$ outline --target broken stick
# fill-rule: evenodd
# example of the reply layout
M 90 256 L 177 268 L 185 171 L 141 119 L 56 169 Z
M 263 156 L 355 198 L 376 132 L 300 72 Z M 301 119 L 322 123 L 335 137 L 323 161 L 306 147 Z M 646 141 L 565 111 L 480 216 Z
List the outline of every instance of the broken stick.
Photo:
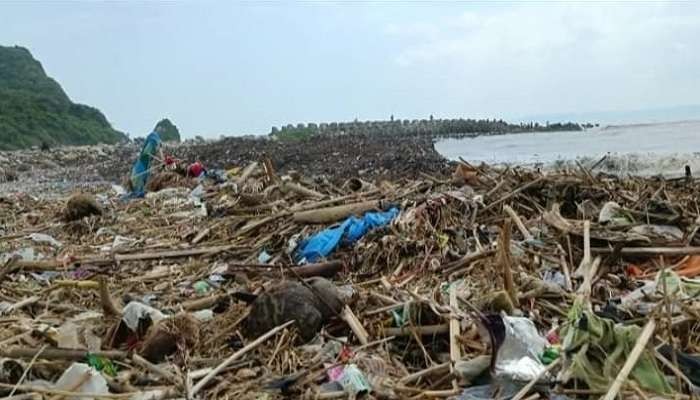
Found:
M 223 370 L 236 360 L 257 347 L 270 338 L 295 322 L 294 319 L 274 328 L 266 333 L 262 335 L 252 342 L 237 351 L 225 360 L 210 372 L 193 387 L 190 394 L 193 398 L 206 384 Z

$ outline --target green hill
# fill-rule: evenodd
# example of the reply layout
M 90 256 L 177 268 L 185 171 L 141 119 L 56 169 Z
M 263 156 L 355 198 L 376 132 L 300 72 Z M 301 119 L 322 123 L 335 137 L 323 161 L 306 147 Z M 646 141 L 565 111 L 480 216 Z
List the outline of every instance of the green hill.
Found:
M 98 109 L 85 105 L 73 103 L 56 81 L 47 76 L 42 66 L 27 49 L 20 47 L 8 47 L 0 46 L 0 150 L 8 150 L 24 148 L 45 143 L 49 145 L 76 145 L 106 143 L 114 143 L 124 139 L 126 135 L 113 129 L 105 117 Z

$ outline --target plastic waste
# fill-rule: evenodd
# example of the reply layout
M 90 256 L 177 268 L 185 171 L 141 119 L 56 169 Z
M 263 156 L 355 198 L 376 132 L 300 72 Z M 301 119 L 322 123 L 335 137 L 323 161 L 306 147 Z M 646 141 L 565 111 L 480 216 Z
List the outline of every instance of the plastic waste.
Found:
M 191 191 L 189 195 L 191 199 L 193 199 L 197 201 L 200 201 L 204 194 L 204 189 L 203 185 L 200 184 Z
M 53 387 L 58 390 L 65 390 L 78 393 L 108 394 L 109 392 L 106 380 L 102 377 L 100 373 L 88 365 L 83 363 L 73 363 L 61 376 Z M 81 397 L 81 399 L 95 399 L 92 397 Z M 85 378 L 87 374 L 88 378 Z
M 186 189 L 176 187 L 174 188 L 166 188 L 161 190 L 157 192 L 150 192 L 145 195 L 145 198 L 151 200 L 164 200 L 171 199 L 177 197 L 185 197 L 187 192 Z
M 267 263 L 273 258 L 267 251 L 263 250 L 262 250 L 258 256 L 258 262 L 262 264 L 266 264 Z
M 111 187 L 117 196 L 121 197 L 127 194 L 127 192 L 122 185 L 112 184 Z
M 355 364 L 350 364 L 346 366 L 337 380 L 346 392 L 355 395 L 362 393 L 367 393 L 371 391 L 371 386 L 364 374 Z
M 212 310 L 208 309 L 203 309 L 205 310 L 200 310 L 193 313 L 192 314 L 195 318 L 202 322 L 210 321 L 214 318 L 214 314 Z
M 563 325 L 562 330 L 563 341 L 562 346 L 571 362 L 570 369 L 573 378 L 583 381 L 590 389 L 606 391 L 629 355 L 642 331 L 641 327 L 631 324 L 626 325 L 618 323 L 610 319 L 597 316 L 584 305 L 582 300 L 577 299 L 569 312 L 567 324 Z M 643 388 L 660 394 L 666 394 L 670 392 L 671 388 L 650 350 L 646 349 L 641 354 L 637 362 L 629 374 L 629 379 L 633 380 Z
M 167 317 L 160 311 L 150 306 L 137 302 L 133 301 L 124 306 L 122 319 L 129 329 L 136 331 L 139 325 L 140 320 L 144 319 L 148 316 L 154 324 Z
M 29 235 L 28 234 L 27 238 L 35 242 L 41 244 L 48 244 L 55 248 L 59 248 L 63 246 L 61 242 L 49 235 L 40 233 L 33 233 Z
M 700 356 L 691 354 L 684 353 L 678 350 L 675 351 L 680 369 L 695 386 L 700 386 Z M 668 360 L 673 360 L 673 349 L 670 345 L 666 344 L 661 346 L 658 350 L 661 355 Z
M 545 370 L 545 365 L 538 359 L 548 345 L 547 339 L 540 335 L 532 321 L 522 317 L 512 317 L 505 315 L 492 315 L 488 317 L 487 327 L 492 338 L 493 348 L 497 349 L 494 367 L 494 374 L 497 378 L 509 380 L 528 382 L 538 377 Z M 499 347 L 497 338 L 504 337 Z
M 654 296 L 663 296 L 663 282 L 664 276 L 661 270 L 653 281 L 646 281 L 644 285 L 631 292 L 628 293 L 620 298 L 620 307 L 627 310 L 633 310 L 640 314 L 645 315 L 653 311 L 655 304 L 647 299 Z M 700 279 L 692 279 L 681 276 L 673 271 L 667 270 L 665 275 L 666 283 L 666 288 L 668 295 L 681 300 L 696 297 L 700 294 Z
M 205 294 L 211 290 L 211 287 L 208 282 L 204 281 L 198 281 L 193 284 L 193 288 L 195 292 L 199 295 L 201 295 Z
M 543 281 L 554 284 L 562 288 L 566 289 L 566 280 L 565 276 L 561 272 L 554 270 L 545 270 L 542 277 Z
M 327 256 L 335 250 L 341 242 L 345 244 L 351 244 L 358 240 L 371 230 L 389 224 L 399 213 L 398 208 L 394 207 L 385 212 L 368 212 L 364 214 L 362 218 L 351 216 L 339 225 L 324 230 L 312 236 L 301 243 L 297 258 L 299 262 L 307 261 L 312 262 Z
M 104 357 L 98 356 L 94 354 L 88 354 L 87 359 L 88 365 L 89 365 L 96 370 L 104 373 L 114 378 L 117 374 L 117 369 L 115 365 L 108 359 Z
M 35 249 L 31 247 L 25 247 L 9 253 L 0 254 L 0 263 L 4 263 L 11 258 L 15 257 L 19 257 L 20 260 L 25 261 L 35 261 L 41 258 L 41 254 L 37 253 Z
M 618 225 L 623 225 L 628 224 L 632 222 L 624 213 L 621 207 L 618 203 L 610 201 L 610 202 L 605 203 L 599 214 L 598 222 L 603 224 Z
M 682 230 L 675 226 L 665 225 L 658 225 L 646 224 L 636 226 L 630 229 L 629 232 L 654 238 L 658 238 L 667 241 L 679 241 L 683 239 L 684 234 Z
M 56 271 L 45 271 L 39 274 L 35 273 L 30 273 L 31 276 L 38 281 L 45 284 L 50 284 L 51 280 L 61 275 L 61 273 Z
M 130 238 L 124 236 L 116 235 L 114 239 L 112 244 L 101 247 L 101 251 L 106 252 L 114 251 L 116 250 L 125 248 L 137 241 L 136 239 Z
M 471 382 L 489 369 L 491 357 L 487 355 L 480 355 L 469 360 L 460 360 L 455 363 L 454 370 L 455 374 L 465 381 Z

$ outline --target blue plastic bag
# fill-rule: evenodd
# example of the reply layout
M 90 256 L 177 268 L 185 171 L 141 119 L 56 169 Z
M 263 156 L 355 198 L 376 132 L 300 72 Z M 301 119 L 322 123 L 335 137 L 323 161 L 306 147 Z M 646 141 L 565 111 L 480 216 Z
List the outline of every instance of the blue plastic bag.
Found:
M 304 260 L 309 262 L 313 262 L 332 253 L 341 243 L 350 245 L 357 241 L 372 229 L 386 225 L 397 216 L 399 212 L 398 208 L 394 207 L 385 212 L 367 212 L 360 218 L 352 216 L 347 219 L 337 226 L 331 227 L 319 232 L 302 242 L 297 257 L 299 261 Z

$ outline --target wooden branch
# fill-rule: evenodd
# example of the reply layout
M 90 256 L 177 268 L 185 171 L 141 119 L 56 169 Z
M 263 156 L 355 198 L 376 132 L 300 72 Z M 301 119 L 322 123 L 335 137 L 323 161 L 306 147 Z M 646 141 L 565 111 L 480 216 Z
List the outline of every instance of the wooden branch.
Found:
M 524 224 L 521 219 L 515 211 L 515 210 L 508 205 L 504 205 L 503 209 L 510 217 L 516 225 L 516 226 L 524 237 L 524 239 L 530 241 L 534 239 L 534 237 L 529 231 Z
M 404 385 L 415 381 L 425 376 L 436 374 L 441 374 L 449 372 L 450 368 L 451 362 L 445 362 L 445 363 L 434 365 L 430 367 L 405 376 L 399 380 L 399 383 L 404 384 Z
M 619 251 L 621 255 L 638 256 L 643 256 L 666 255 L 670 256 L 693 255 L 700 254 L 700 247 L 688 246 L 682 247 L 625 247 L 620 249 Z M 610 254 L 614 252 L 614 249 L 610 248 L 591 248 L 592 253 L 601 254 Z
M 193 387 L 190 395 L 193 397 L 212 379 L 228 366 L 236 360 L 257 347 L 276 334 L 292 324 L 296 321 L 294 319 L 272 329 L 237 351 L 212 370 Z
M 521 400 L 525 398 L 525 397 L 535 384 L 550 371 L 561 362 L 561 358 L 557 358 L 544 369 L 534 378 L 532 379 L 519 391 L 516 394 L 511 400 Z
M 515 196 L 524 190 L 542 181 L 545 177 L 540 177 L 532 181 L 523 185 L 486 206 L 482 211 L 486 211 L 507 200 Z
M 416 326 L 413 328 L 409 327 L 393 328 L 386 328 L 384 331 L 387 336 L 405 336 L 412 335 L 412 328 L 420 335 L 424 336 L 428 336 L 440 334 L 449 333 L 449 324 L 439 324 L 437 325 L 432 325 Z
M 455 271 L 463 267 L 467 266 L 473 262 L 493 255 L 496 253 L 496 249 L 486 249 L 488 250 L 479 251 L 472 253 L 467 254 L 455 261 L 443 264 L 432 270 L 437 271 L 444 271 L 444 273 L 450 273 Z
M 510 223 L 507 219 L 501 230 L 498 241 L 499 263 L 502 269 L 502 274 L 504 282 L 504 287 L 510 298 L 514 306 L 518 307 L 519 303 L 517 290 L 514 283 L 512 271 L 512 259 L 510 247 L 511 242 L 510 235 Z
M 0 356 L 11 358 L 31 358 L 41 351 L 41 358 L 48 360 L 56 360 L 77 361 L 84 360 L 90 354 L 119 361 L 127 359 L 128 353 L 124 351 L 119 351 L 115 350 L 90 352 L 86 350 L 80 350 L 57 348 L 53 348 L 49 347 L 43 350 L 40 348 L 34 348 L 14 347 L 6 350 L 0 349 Z
M 314 190 L 307 188 L 300 184 L 289 181 L 282 182 L 281 188 L 283 192 L 292 191 L 303 196 L 318 199 L 325 197 L 324 195 Z
M 460 323 L 453 311 L 450 314 L 449 326 L 450 346 L 450 367 L 453 371 L 455 363 L 461 359 L 461 351 L 459 339 L 460 335 Z M 451 310 L 459 310 L 456 290 L 452 284 L 449 289 L 449 303 Z
M 137 365 L 147 370 L 152 372 L 168 381 L 177 386 L 181 386 L 182 382 L 177 376 L 166 370 L 150 362 L 139 355 L 134 353 L 131 357 L 132 362 Z
M 105 315 L 118 316 L 122 315 L 121 309 L 117 306 L 112 297 L 104 277 L 99 277 L 99 291 L 102 308 Z
M 98 256 L 91 256 L 79 257 L 67 263 L 56 259 L 50 260 L 28 261 L 17 261 L 16 267 L 26 270 L 42 271 L 45 270 L 61 270 L 76 264 L 108 265 L 116 262 L 125 262 L 187 257 L 192 256 L 210 256 L 236 248 L 236 245 L 220 245 L 222 246 L 203 247 L 175 250 L 155 252 L 146 252 L 131 254 L 116 254 L 112 257 Z
M 137 395 L 142 394 L 142 392 L 122 393 L 116 394 L 106 393 L 84 393 L 61 390 L 29 385 L 17 385 L 17 390 L 25 392 L 31 392 L 55 395 L 60 395 L 71 398 L 83 398 L 106 399 L 126 399 L 135 397 Z M 0 388 L 13 388 L 15 385 L 0 383 Z
M 254 173 L 258 166 L 258 162 L 252 162 L 246 166 L 241 172 L 239 176 L 234 178 L 234 182 L 238 185 L 241 185 Z
M 350 307 L 346 305 L 343 309 L 341 313 L 341 317 L 349 326 L 362 345 L 367 345 L 369 342 L 369 335 L 363 326 Z

